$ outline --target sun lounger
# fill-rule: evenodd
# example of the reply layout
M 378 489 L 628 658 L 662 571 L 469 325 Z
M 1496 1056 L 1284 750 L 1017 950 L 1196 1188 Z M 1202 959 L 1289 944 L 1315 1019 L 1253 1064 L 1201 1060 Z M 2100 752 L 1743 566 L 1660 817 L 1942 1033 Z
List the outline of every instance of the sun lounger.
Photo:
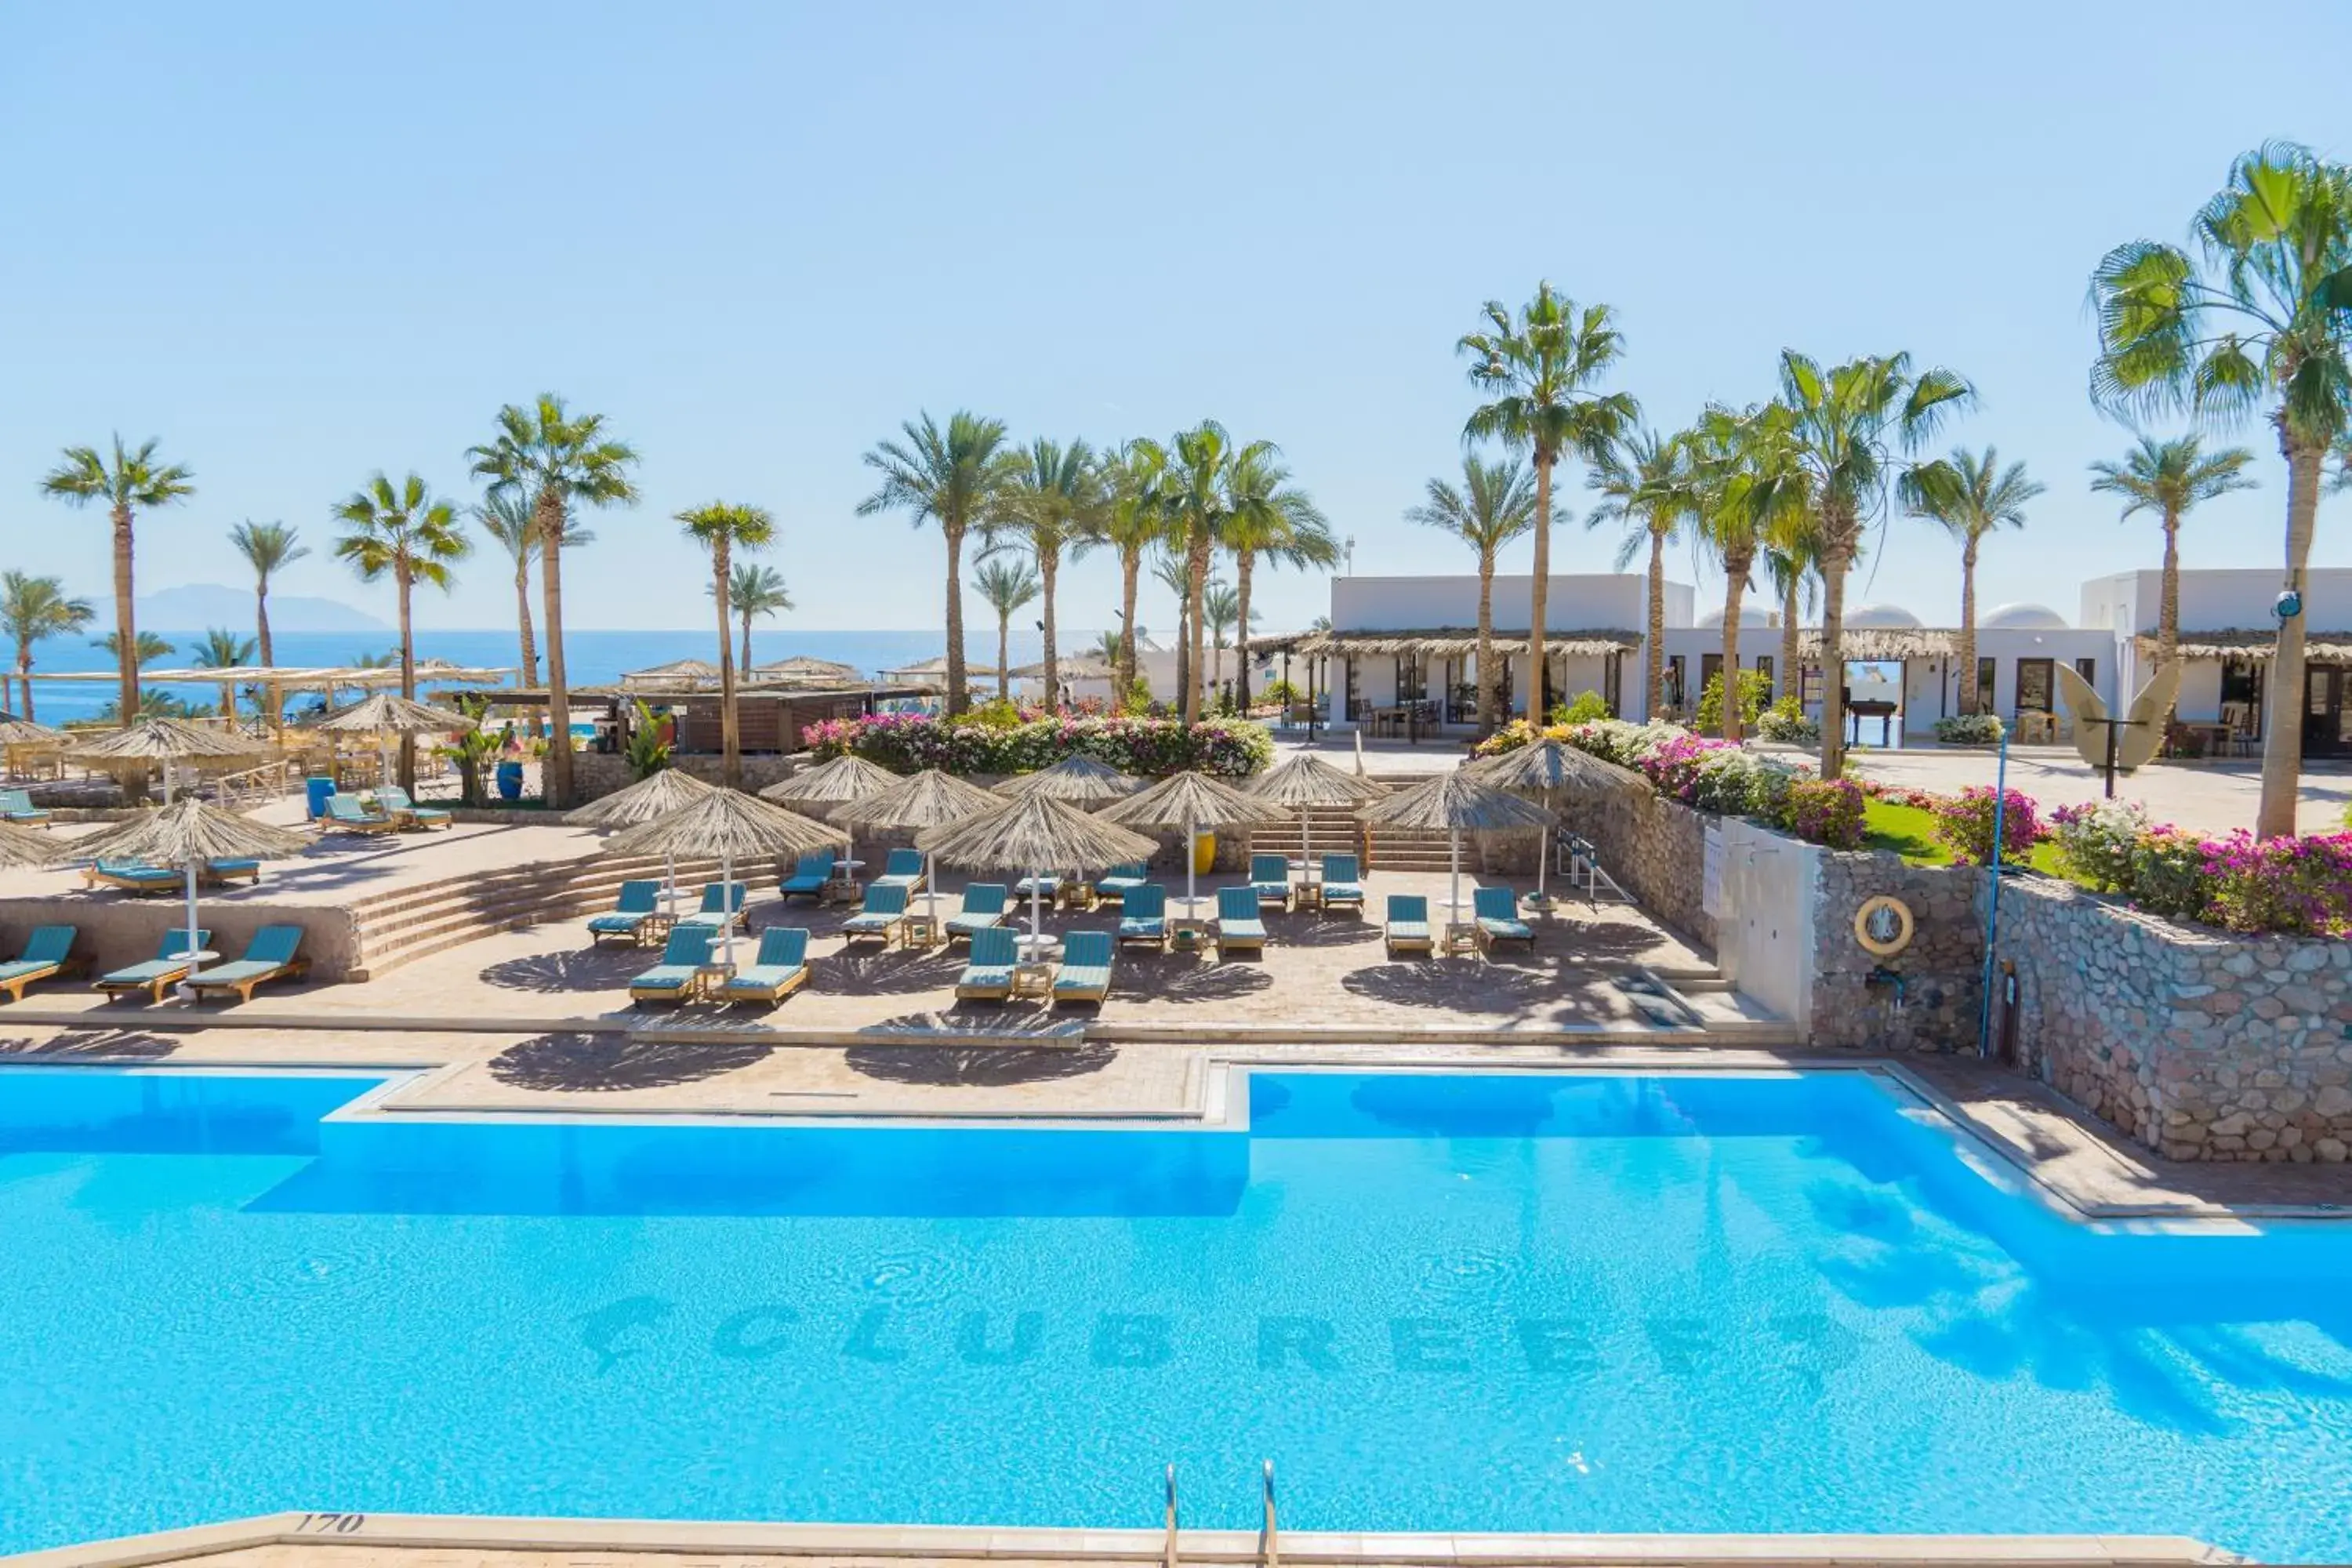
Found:
M 1027 902 L 1033 896 L 1050 906 L 1058 900 L 1065 879 L 1055 874 L 1024 876 L 1012 886 L 1012 896 L 1016 902 Z
M 1250 858 L 1249 880 L 1250 889 L 1256 897 L 1261 906 L 1287 910 L 1292 903 L 1287 858 L 1280 854 L 1254 853 Z
M 785 901 L 796 897 L 807 897 L 813 900 L 821 899 L 826 885 L 833 879 L 837 858 L 837 852 L 829 847 L 800 856 L 793 873 L 779 883 L 779 894 Z
M 37 807 L 31 802 L 28 791 L 21 788 L 0 789 L 0 820 L 25 826 L 46 826 L 51 822 L 51 813 L 46 809 Z
M 94 983 L 95 987 L 110 997 L 142 991 L 148 993 L 152 1001 L 161 1003 L 166 990 L 187 977 L 194 966 L 195 960 L 173 955 L 206 948 L 212 934 L 208 929 L 196 929 L 192 932 L 184 928 L 164 931 L 154 959 L 106 973 Z
M 592 917 L 587 923 L 593 944 L 600 944 L 610 938 L 632 946 L 644 940 L 645 929 L 657 913 L 661 883 L 653 879 L 628 879 L 621 883 L 614 910 Z
M 1115 866 L 1094 884 L 1098 898 L 1113 903 L 1122 903 L 1127 894 L 1148 884 L 1149 879 L 1148 868 L 1144 863 L 1133 862 Z
M 889 850 L 882 874 L 875 879 L 877 884 L 900 887 L 910 895 L 922 889 L 927 880 L 924 856 L 918 850 L 907 847 Z
M 730 924 L 741 926 L 747 919 L 748 885 L 741 881 L 705 884 L 698 910 L 677 920 L 675 929 L 698 929 L 715 937 Z
M 1330 854 L 1322 858 L 1322 899 L 1324 910 L 1328 912 L 1340 905 L 1351 905 L 1360 918 L 1363 910 L 1364 897 L 1358 858 L 1352 854 Z
M 217 884 L 237 880 L 258 882 L 261 863 L 257 859 L 243 858 L 220 858 L 207 860 L 199 866 L 199 881 Z
M 383 784 L 375 791 L 381 809 L 397 822 L 424 830 L 446 829 L 453 826 L 453 817 L 448 810 L 418 806 L 402 787 Z
M 381 811 L 364 808 L 356 795 L 339 794 L 326 797 L 323 823 L 330 828 L 368 835 L 397 832 L 398 823 L 394 817 Z
M 743 966 L 720 987 L 718 997 L 724 1002 L 762 1002 L 774 1006 L 804 984 L 808 977 L 807 950 L 810 934 L 805 928 L 772 927 L 762 931 L 757 955 L 751 963 Z
M 860 912 L 844 922 L 841 930 L 846 942 L 878 941 L 886 947 L 904 931 L 909 893 L 904 888 L 876 883 L 866 889 Z
M 700 968 L 709 963 L 712 936 L 709 929 L 680 926 L 671 931 L 659 964 L 636 975 L 629 984 L 632 1002 L 662 1001 L 682 1004 L 691 999 Z
M 966 887 L 961 910 L 941 922 L 946 937 L 951 942 L 958 938 L 970 939 L 981 931 L 998 928 L 1003 921 L 1008 902 L 1008 889 L 1003 884 L 971 883 Z
M 1113 934 L 1108 931 L 1087 930 L 1069 932 L 1064 940 L 1062 962 L 1052 984 L 1051 996 L 1053 1004 L 1101 1004 L 1110 989 L 1115 947 Z
M 1167 937 L 1166 890 L 1159 885 L 1148 883 L 1129 890 L 1123 900 L 1121 917 L 1116 932 L 1118 946 L 1143 944 L 1157 949 L 1164 947 Z
M 184 873 L 177 869 L 157 867 L 142 861 L 98 859 L 82 871 L 84 885 L 90 888 L 111 888 L 142 896 L 173 892 L 184 886 Z
M 1006 1000 L 1011 994 L 1013 968 L 1018 959 L 1017 938 L 1010 927 L 990 926 L 973 931 L 967 964 L 955 984 L 957 1000 Z
M 17 959 L 0 963 L 0 993 L 12 1001 L 22 1001 L 26 988 L 37 983 L 61 975 L 73 962 L 71 952 L 79 931 L 71 925 L 49 925 L 35 928 L 29 934 Z
M 239 1002 L 248 1002 L 256 986 L 276 980 L 298 978 L 307 972 L 309 961 L 299 954 L 304 929 L 289 925 L 271 925 L 259 928 L 247 943 L 244 958 L 198 973 L 188 983 L 199 997 L 207 992 L 235 992 Z
M 1254 887 L 1227 887 L 1219 890 L 1216 941 L 1221 956 L 1242 951 L 1263 952 L 1266 939 L 1258 895 Z
M 1535 931 L 1518 917 L 1514 892 L 1505 887 L 1475 889 L 1473 905 L 1478 942 L 1483 948 L 1490 948 L 1498 942 L 1514 942 L 1524 943 L 1531 953 L 1535 943 Z
M 1427 898 L 1416 895 L 1391 895 L 1387 900 L 1384 941 L 1387 955 L 1392 959 L 1403 953 L 1414 952 L 1427 954 L 1433 953 L 1433 937 L 1429 924 Z

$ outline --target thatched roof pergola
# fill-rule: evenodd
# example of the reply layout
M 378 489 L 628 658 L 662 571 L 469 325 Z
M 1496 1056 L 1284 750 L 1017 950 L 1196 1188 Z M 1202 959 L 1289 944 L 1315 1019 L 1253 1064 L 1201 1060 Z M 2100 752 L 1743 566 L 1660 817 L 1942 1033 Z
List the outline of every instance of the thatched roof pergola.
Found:
M 2278 635 L 2273 628 L 2182 631 L 2177 642 L 2177 658 L 2214 660 L 2256 655 L 2267 657 L 2275 649 Z M 2305 664 L 2352 665 L 2352 631 L 2306 631 L 2305 655 Z M 2134 641 L 2142 654 L 2153 658 L 2159 651 L 2159 638 L 2151 635 L 2138 635 Z
M 791 657 L 773 664 L 756 666 L 744 673 L 751 683 L 826 687 L 853 686 L 864 681 L 864 673 L 853 665 L 803 655 Z
M 1843 660 L 1864 662 L 1948 658 L 1958 654 L 1958 634 L 1954 629 L 1905 626 L 1848 626 L 1842 629 L 1841 650 Z M 1802 628 L 1798 636 L 1801 658 L 1819 659 L 1825 651 L 1821 629 Z
M 1470 658 L 1477 651 L 1478 638 L 1475 626 L 1418 629 L 1318 631 L 1249 639 L 1247 647 L 1251 653 L 1290 653 L 1302 656 L 1370 657 L 1412 655 L 1426 658 Z M 1641 634 L 1617 629 L 1584 629 L 1546 633 L 1546 654 L 1570 657 L 1599 657 L 1633 651 L 1641 646 Z M 1528 628 L 1496 629 L 1490 643 L 1496 657 L 1525 656 L 1528 650 Z

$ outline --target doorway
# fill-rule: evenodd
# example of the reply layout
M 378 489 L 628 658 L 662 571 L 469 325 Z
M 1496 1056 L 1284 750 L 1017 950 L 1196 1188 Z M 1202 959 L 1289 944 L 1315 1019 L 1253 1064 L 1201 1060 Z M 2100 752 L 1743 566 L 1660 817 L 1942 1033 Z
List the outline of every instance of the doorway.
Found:
M 2352 754 L 2352 670 L 2335 665 L 2305 666 L 2306 692 L 2303 745 L 2305 756 L 2336 756 Z

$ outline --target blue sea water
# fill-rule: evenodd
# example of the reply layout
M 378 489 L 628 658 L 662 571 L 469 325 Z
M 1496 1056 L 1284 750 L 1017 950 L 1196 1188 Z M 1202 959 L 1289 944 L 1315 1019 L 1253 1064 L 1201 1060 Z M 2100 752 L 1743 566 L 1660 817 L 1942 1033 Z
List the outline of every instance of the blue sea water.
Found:
M 1152 1527 L 1162 1465 L 1178 1465 L 1189 1524 L 1253 1526 L 1259 1461 L 1276 1461 L 1289 1528 L 1358 1531 L 2163 1531 L 2284 1560 L 2352 1557 L 2352 1234 L 2283 1224 L 2252 1234 L 2126 1232 L 2074 1224 L 1978 1174 L 1898 1088 L 1856 1072 L 1767 1078 L 1284 1074 L 1252 1080 L 1247 1131 L 508 1124 L 320 1118 L 371 1086 L 367 1078 L 15 1068 L 0 1086 L 0 1552 L 284 1509 Z

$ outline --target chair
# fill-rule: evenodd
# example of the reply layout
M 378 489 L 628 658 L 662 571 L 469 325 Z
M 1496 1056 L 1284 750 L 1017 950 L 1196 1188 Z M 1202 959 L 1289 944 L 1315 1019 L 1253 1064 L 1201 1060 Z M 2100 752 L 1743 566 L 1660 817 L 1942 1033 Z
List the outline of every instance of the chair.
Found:
M 110 997 L 145 990 L 155 1004 L 161 1002 L 166 990 L 186 978 L 194 967 L 195 960 L 173 955 L 206 948 L 212 934 L 208 929 L 180 929 L 165 931 L 159 943 L 155 959 L 106 973 L 94 983 L 96 988 Z
M 837 859 L 837 851 L 828 847 L 800 856 L 792 874 L 779 883 L 779 895 L 786 901 L 799 895 L 821 900 L 826 885 L 833 877 Z
M 751 963 L 741 967 L 719 987 L 719 999 L 726 1002 L 761 1002 L 774 1006 L 800 988 L 808 978 L 807 951 L 810 934 L 806 928 L 772 927 L 762 931 L 757 955 Z
M 729 925 L 741 926 L 746 921 L 748 885 L 741 881 L 705 884 L 698 910 L 676 921 L 674 929 L 698 929 L 715 937 Z
M 99 859 L 83 870 L 83 882 L 89 888 L 108 887 L 143 896 L 174 891 L 184 886 L 184 872 L 175 869 L 153 866 L 143 861 Z
M 1288 860 L 1283 854 L 1253 853 L 1250 858 L 1249 886 L 1262 906 L 1288 910 L 1291 901 Z
M 1122 901 L 1121 916 L 1117 931 L 1117 945 L 1146 944 L 1155 949 L 1164 948 L 1167 933 L 1165 889 L 1159 885 L 1148 883 L 1129 891 Z
M 658 899 L 661 884 L 655 879 L 628 879 L 621 883 L 614 910 L 592 917 L 586 924 L 595 945 L 612 937 L 633 946 L 643 940 L 646 926 L 658 911 Z
M 709 963 L 713 933 L 707 928 L 680 926 L 672 929 L 658 965 L 636 975 L 629 984 L 632 1002 L 663 1001 L 682 1004 L 691 999 L 699 970 Z
M 904 930 L 909 895 L 904 888 L 876 883 L 866 887 L 860 912 L 844 922 L 841 930 L 845 941 L 877 940 L 886 947 Z
M 1107 997 L 1110 985 L 1115 950 L 1113 933 L 1105 931 L 1087 930 L 1069 932 L 1064 940 L 1062 962 L 1052 984 L 1051 1000 L 1055 1006 L 1065 1003 L 1100 1005 Z
M 1011 890 L 1014 900 L 1024 902 L 1034 897 L 1050 907 L 1057 902 L 1066 879 L 1057 874 L 1024 876 L 1013 884 Z
M 1413 952 L 1431 955 L 1435 950 L 1429 922 L 1427 898 L 1417 895 L 1391 895 L 1387 900 L 1384 939 L 1387 955 L 1392 959 L 1403 953 Z
M 239 1002 L 249 1002 L 255 987 L 274 980 L 298 978 L 308 971 L 308 960 L 299 956 L 299 949 L 304 933 L 299 926 L 272 925 L 261 927 L 247 942 L 244 958 L 197 973 L 188 982 L 198 997 L 209 991 L 235 992 Z
M 1363 910 L 1364 896 L 1358 857 L 1353 854 L 1328 854 L 1322 858 L 1322 906 L 1328 913 L 1340 904 L 1351 905 L 1360 919 Z
M 920 851 L 908 847 L 889 850 L 883 871 L 875 880 L 878 884 L 901 887 L 908 895 L 922 890 L 927 879 L 924 858 Z
M 27 791 L 22 788 L 0 789 L 0 820 L 26 826 L 46 826 L 50 823 L 52 813 L 34 805 Z
M 1114 903 L 1123 902 L 1125 895 L 1148 884 L 1148 868 L 1141 862 L 1131 862 L 1112 867 L 1108 873 L 1096 881 L 1095 887 L 1097 896 Z
M 324 825 L 333 829 L 370 835 L 395 832 L 399 827 L 395 819 L 379 810 L 372 811 L 363 807 L 356 795 L 340 793 L 327 797 L 324 803 Z
M 961 910 L 941 922 L 945 935 L 950 943 L 957 938 L 971 939 L 980 931 L 998 928 L 1003 921 L 1008 900 L 1008 889 L 1003 884 L 971 883 L 966 887 Z
M 78 935 L 77 928 L 69 925 L 49 925 L 35 928 L 29 934 L 17 959 L 0 963 L 0 990 L 9 1000 L 22 1002 L 26 988 L 38 982 L 61 975 L 72 963 L 71 951 Z
M 971 949 L 966 965 L 956 983 L 954 994 L 958 1000 L 1006 1000 L 1011 996 L 1013 969 L 1019 958 L 1016 933 L 1008 927 L 994 925 L 975 929 L 971 935 Z
M 200 882 L 217 884 L 238 880 L 257 883 L 260 872 L 260 861 L 248 858 L 219 858 L 206 860 L 199 866 L 198 871 Z
M 418 806 L 402 787 L 394 785 L 382 785 L 375 791 L 380 807 L 397 822 L 424 830 L 446 829 L 453 826 L 453 817 L 448 810 Z
M 1482 948 L 1490 948 L 1498 942 L 1516 942 L 1524 943 L 1531 953 L 1535 948 L 1535 931 L 1519 917 L 1512 889 L 1503 887 L 1475 889 L 1473 905 L 1478 941 Z
M 1221 955 L 1241 951 L 1263 952 L 1266 938 L 1258 894 L 1251 886 L 1223 888 L 1219 890 L 1216 941 Z

